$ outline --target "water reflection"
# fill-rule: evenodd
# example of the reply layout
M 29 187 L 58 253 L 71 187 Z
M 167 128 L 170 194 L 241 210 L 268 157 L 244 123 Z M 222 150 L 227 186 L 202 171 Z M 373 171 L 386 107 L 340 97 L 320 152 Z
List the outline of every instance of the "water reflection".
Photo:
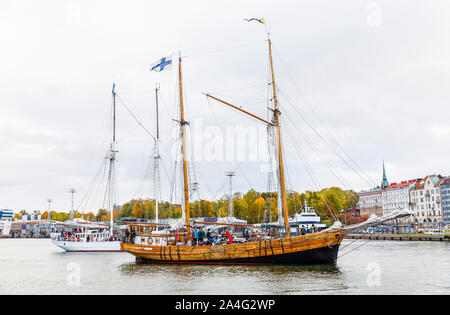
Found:
M 231 265 L 198 265 L 160 264 L 146 264 L 131 262 L 133 263 L 124 263 L 118 267 L 120 272 L 125 276 L 138 276 L 153 275 L 161 273 L 168 274 L 173 274 L 177 276 L 186 276 L 190 278 L 195 275 L 198 276 L 206 276 L 212 273 L 219 273 L 223 275 L 236 275 L 243 274 L 248 275 L 254 273 L 259 273 L 272 274 L 276 276 L 290 275 L 293 276 L 296 274 L 305 273 L 320 275 L 338 275 L 342 273 L 336 264 L 318 265 L 306 265 L 290 266 L 286 265 L 266 266 Z
M 151 283 L 163 290 L 171 290 L 165 286 L 169 283 L 177 287 L 177 290 L 194 290 L 201 294 L 210 294 L 214 292 L 225 294 L 236 294 L 236 290 L 250 294 L 288 294 L 332 292 L 346 289 L 344 278 L 338 266 L 333 264 L 329 265 L 278 266 L 217 265 L 181 265 L 143 264 L 134 262 L 121 264 L 118 269 L 122 276 L 128 278 L 132 281 Z

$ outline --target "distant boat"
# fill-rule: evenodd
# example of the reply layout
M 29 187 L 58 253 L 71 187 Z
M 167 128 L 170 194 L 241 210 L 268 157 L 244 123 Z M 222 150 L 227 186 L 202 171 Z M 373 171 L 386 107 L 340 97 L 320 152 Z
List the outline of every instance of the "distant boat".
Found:
M 72 235 L 62 235 L 59 233 L 52 233 L 51 237 L 54 244 L 68 252 L 120 252 L 120 242 L 118 241 L 111 240 L 111 236 L 109 230 L 93 229 L 87 229 L 83 232 L 75 233 Z
M 305 199 L 304 210 L 300 213 L 294 215 L 294 218 L 289 221 L 291 229 L 291 234 L 293 231 L 297 231 L 296 227 L 300 228 L 304 227 L 306 229 L 310 229 L 313 227 L 319 230 L 326 228 L 326 224 L 322 224 L 320 216 L 317 215 L 313 207 L 309 207 Z

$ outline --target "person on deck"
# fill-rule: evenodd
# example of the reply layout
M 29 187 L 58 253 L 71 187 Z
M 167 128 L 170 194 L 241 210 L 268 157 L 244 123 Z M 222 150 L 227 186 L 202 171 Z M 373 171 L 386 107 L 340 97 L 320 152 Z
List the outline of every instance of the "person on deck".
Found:
M 200 244 L 203 244 L 205 235 L 205 233 L 203 229 L 202 228 L 199 232 L 199 238 Z
M 178 230 L 176 232 L 176 244 L 178 245 L 181 240 L 181 237 Z
M 199 231 L 196 229 L 194 232 L 194 240 L 196 245 L 198 245 L 199 235 Z
M 132 227 L 131 230 L 131 244 L 134 244 L 135 240 L 136 233 L 134 227 Z
M 125 229 L 125 238 L 128 243 L 129 239 L 130 234 L 128 229 Z
M 248 242 L 249 236 L 250 238 L 249 232 L 247 228 L 245 228 L 243 232 L 243 235 L 247 242 Z
M 227 244 L 232 244 L 233 242 L 233 238 L 229 232 L 228 231 L 227 229 L 226 234 L 226 238 L 228 239 Z

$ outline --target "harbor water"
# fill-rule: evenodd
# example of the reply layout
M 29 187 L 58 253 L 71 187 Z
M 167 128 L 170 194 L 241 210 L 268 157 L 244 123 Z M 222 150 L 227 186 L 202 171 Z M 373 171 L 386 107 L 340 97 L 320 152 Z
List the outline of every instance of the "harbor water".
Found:
M 137 264 L 134 257 L 127 253 L 67 253 L 53 245 L 49 239 L 0 239 L 0 295 L 9 294 L 107 294 L 208 295 L 228 294 L 257 295 L 335 294 L 450 294 L 450 242 L 420 242 L 345 240 L 342 245 L 338 262 L 334 265 L 312 266 L 207 266 L 185 265 L 149 265 Z

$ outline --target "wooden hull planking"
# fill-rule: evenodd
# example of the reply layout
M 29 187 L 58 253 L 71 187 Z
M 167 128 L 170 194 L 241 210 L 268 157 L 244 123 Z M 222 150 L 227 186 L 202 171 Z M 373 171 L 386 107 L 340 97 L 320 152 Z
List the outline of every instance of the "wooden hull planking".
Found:
M 186 245 L 158 246 L 121 243 L 122 250 L 134 255 L 139 262 L 156 263 L 189 264 L 253 264 L 257 265 L 290 264 L 323 264 L 336 262 L 340 244 L 345 236 L 342 229 L 319 233 L 280 239 L 237 244 L 210 246 L 184 246 Z

